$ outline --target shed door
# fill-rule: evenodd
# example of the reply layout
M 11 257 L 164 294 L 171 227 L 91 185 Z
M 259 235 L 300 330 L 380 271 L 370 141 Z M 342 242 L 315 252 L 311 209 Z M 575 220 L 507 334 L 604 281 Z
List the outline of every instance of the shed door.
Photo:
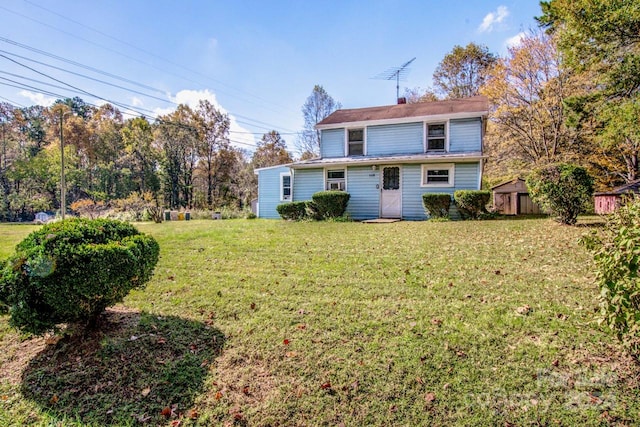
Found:
M 381 202 L 381 217 L 386 218 L 401 218 L 401 196 L 400 167 L 396 166 L 383 166 L 381 177 L 382 179 Z

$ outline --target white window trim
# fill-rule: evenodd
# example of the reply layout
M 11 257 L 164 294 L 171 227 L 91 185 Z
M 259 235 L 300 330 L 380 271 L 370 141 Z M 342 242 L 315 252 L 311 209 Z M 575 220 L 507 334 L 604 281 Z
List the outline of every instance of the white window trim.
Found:
M 450 123 L 449 119 L 444 121 L 440 120 L 441 121 L 425 121 L 423 124 L 423 149 L 425 153 L 431 152 L 432 153 L 437 153 L 442 151 L 437 150 L 433 150 L 429 151 L 428 148 L 428 125 L 445 124 L 445 145 L 444 152 L 449 152 L 449 145 Z
M 421 164 L 421 187 L 434 188 L 447 188 L 454 187 L 455 183 L 455 163 L 434 163 L 430 164 Z M 449 172 L 449 179 L 447 183 L 429 184 L 426 181 L 426 172 L 429 170 L 442 170 L 447 168 Z
M 328 178 L 328 171 L 331 170 L 333 171 L 338 170 L 343 170 L 344 172 L 344 189 L 340 191 L 347 191 L 347 168 L 345 167 L 327 167 L 323 169 L 324 179 L 324 190 L 328 190 L 329 179 Z
M 293 201 L 293 183 L 292 176 L 290 172 L 283 172 L 281 173 L 280 174 L 280 201 L 285 202 L 289 201 Z M 285 176 L 287 176 L 291 179 L 289 180 L 290 190 L 290 194 L 289 198 L 285 198 L 284 195 L 284 190 L 283 181 Z
M 367 126 L 358 126 L 356 127 L 345 127 L 344 134 L 344 149 L 345 157 L 349 157 L 349 130 L 363 129 L 363 152 L 362 156 L 367 155 Z

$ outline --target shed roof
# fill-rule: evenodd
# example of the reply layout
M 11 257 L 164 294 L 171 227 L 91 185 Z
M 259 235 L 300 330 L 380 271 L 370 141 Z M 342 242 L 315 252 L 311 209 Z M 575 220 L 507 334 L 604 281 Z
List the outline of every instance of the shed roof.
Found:
M 523 178 L 517 177 L 517 178 L 506 181 L 491 187 L 491 190 L 494 190 L 507 185 L 515 184 L 520 181 L 526 183 L 526 182 Z
M 629 183 L 615 188 L 609 191 L 595 193 L 596 196 L 603 195 L 620 195 L 630 193 L 640 193 L 640 179 Z
M 332 127 L 332 125 L 352 123 L 357 122 L 380 121 L 392 119 L 425 118 L 431 116 L 442 116 L 474 113 L 479 116 L 488 114 L 488 99 L 483 96 L 475 96 L 475 97 L 420 103 L 391 105 L 374 107 L 351 109 L 343 109 L 335 111 L 316 125 L 317 128 L 323 128 Z

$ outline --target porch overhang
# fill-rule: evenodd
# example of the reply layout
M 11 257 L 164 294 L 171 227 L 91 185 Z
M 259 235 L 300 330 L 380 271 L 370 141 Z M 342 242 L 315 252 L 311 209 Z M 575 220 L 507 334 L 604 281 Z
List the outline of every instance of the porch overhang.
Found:
M 384 156 L 358 156 L 335 158 L 328 158 L 314 159 L 293 163 L 289 165 L 291 169 L 309 169 L 325 167 L 346 166 L 365 166 L 395 164 L 420 164 L 450 162 L 475 162 L 487 158 L 480 152 L 467 152 L 465 153 L 453 153 L 431 154 Z

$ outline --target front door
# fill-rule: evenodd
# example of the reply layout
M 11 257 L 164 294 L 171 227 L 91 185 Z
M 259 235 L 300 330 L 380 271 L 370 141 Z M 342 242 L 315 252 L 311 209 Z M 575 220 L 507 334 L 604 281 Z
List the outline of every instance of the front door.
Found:
M 382 178 L 381 203 L 381 217 L 386 218 L 401 218 L 401 193 L 400 170 L 400 166 L 384 166 L 382 169 L 381 180 Z

